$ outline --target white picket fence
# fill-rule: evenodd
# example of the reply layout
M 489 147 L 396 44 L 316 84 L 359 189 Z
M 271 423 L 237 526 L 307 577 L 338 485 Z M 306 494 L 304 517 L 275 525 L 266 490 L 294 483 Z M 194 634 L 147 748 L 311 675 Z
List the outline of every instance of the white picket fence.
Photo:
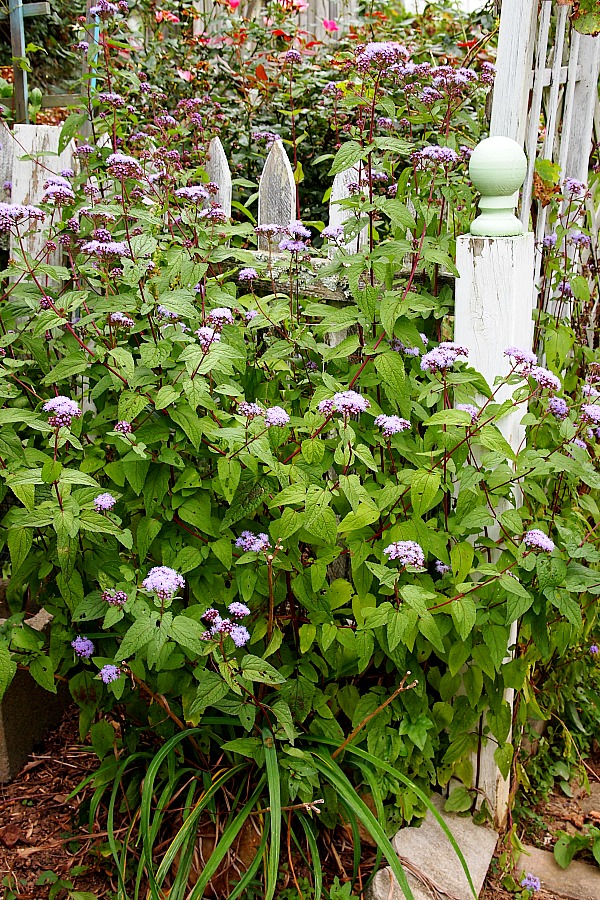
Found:
M 300 31 L 306 33 L 311 39 L 326 40 L 330 34 L 323 26 L 323 20 L 334 20 L 338 26 L 340 32 L 344 31 L 350 23 L 357 21 L 359 0 L 308 0 L 307 8 L 297 12 L 294 17 Z M 194 7 L 201 16 L 194 22 L 194 35 L 202 34 L 204 30 L 210 31 L 210 24 L 217 5 L 213 0 L 194 0 Z M 244 0 L 234 13 L 235 17 L 240 18 L 260 20 L 266 16 L 265 6 L 262 0 Z M 287 9 L 293 5 L 287 0 L 281 0 L 281 5 Z

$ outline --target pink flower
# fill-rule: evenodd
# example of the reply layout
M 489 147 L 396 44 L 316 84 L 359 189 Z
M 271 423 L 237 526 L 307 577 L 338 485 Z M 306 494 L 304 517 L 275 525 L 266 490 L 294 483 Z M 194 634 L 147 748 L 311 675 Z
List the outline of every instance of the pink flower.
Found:
M 156 22 L 160 23 L 164 21 L 174 23 L 176 24 L 181 23 L 179 17 L 169 11 L 164 11 L 160 10 L 155 13 Z
M 323 26 L 326 31 L 331 33 L 336 32 L 340 29 L 339 28 L 335 20 L 323 19 Z
M 177 73 L 183 80 L 187 82 L 191 82 L 193 78 L 192 72 L 188 70 L 183 70 L 177 67 Z
M 309 4 L 308 0 L 293 0 L 292 5 L 295 10 L 299 12 L 304 12 L 309 8 Z
M 230 8 L 232 11 L 237 9 L 238 8 L 240 4 L 240 0 L 228 0 L 228 4 Z

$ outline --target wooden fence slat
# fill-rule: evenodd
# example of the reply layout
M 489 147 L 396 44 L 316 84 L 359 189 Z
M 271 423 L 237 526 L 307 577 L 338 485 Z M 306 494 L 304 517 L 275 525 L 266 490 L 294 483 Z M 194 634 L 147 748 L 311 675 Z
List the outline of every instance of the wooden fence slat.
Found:
M 232 179 L 228 161 L 221 141 L 218 137 L 214 137 L 211 141 L 209 147 L 209 154 L 205 168 L 209 176 L 209 180 L 217 184 L 219 188 L 215 198 L 228 217 L 231 217 L 232 207 Z
M 563 175 L 585 182 L 588 178 L 589 152 L 591 145 L 595 109 L 597 101 L 598 81 L 600 73 L 600 37 L 581 36 L 579 50 L 579 63 L 581 67 L 581 77 L 575 86 L 566 155 L 563 161 Z
M 347 199 L 350 195 L 348 188 L 351 183 L 360 183 L 361 169 L 355 165 L 335 175 L 331 191 L 329 206 L 329 226 L 342 226 L 354 217 L 354 211 L 350 209 L 344 209 L 337 201 Z M 368 242 L 368 228 L 364 227 L 357 236 L 344 245 L 346 250 L 350 253 L 355 253 Z M 333 256 L 338 252 L 336 246 L 332 244 L 329 251 L 329 256 Z
M 23 15 L 23 8 L 21 0 L 12 0 L 9 11 L 11 42 L 11 49 L 13 60 L 20 60 L 26 56 Z M 13 94 L 15 106 L 15 121 L 28 123 L 28 87 L 27 72 L 14 61 L 13 66 Z
M 258 208 L 258 225 L 275 224 L 283 226 L 287 226 L 296 220 L 296 186 L 290 162 L 281 140 L 276 140 L 272 146 L 264 166 L 259 185 Z M 259 249 L 269 249 L 270 243 L 268 236 L 259 235 Z
M 522 145 L 525 135 L 529 95 L 532 83 L 532 67 L 538 11 L 538 0 L 503 0 L 497 58 L 497 71 L 494 88 L 494 98 L 490 131 L 490 135 L 510 137 Z

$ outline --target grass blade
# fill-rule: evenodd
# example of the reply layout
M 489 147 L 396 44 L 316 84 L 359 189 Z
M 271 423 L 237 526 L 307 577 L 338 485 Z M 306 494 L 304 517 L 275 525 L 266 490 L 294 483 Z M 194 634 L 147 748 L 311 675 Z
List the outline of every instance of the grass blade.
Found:
M 237 900 L 246 890 L 255 876 L 266 851 L 268 834 L 270 830 L 269 823 L 265 823 L 260 843 L 255 856 L 251 864 L 240 881 L 239 881 L 230 894 L 228 900 Z
M 306 837 L 311 859 L 314 878 L 314 900 L 321 900 L 323 884 L 323 879 L 321 861 L 312 822 L 304 815 L 298 813 L 297 817 L 303 827 Z
M 279 863 L 281 844 L 281 791 L 279 767 L 274 737 L 270 730 L 265 728 L 263 732 L 263 740 L 269 796 L 270 814 L 270 844 L 268 856 L 265 900 L 273 900 L 279 873 Z

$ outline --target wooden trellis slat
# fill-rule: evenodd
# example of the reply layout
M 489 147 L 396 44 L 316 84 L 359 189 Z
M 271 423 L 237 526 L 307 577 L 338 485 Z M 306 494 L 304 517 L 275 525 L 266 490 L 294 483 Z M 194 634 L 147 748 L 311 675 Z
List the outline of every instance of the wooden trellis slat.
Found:
M 297 188 L 289 159 L 281 140 L 276 140 L 270 150 L 259 182 L 258 211 L 258 225 L 274 224 L 286 226 L 297 220 L 296 205 L 296 196 Z M 269 236 L 259 235 L 259 249 L 269 250 L 270 245 Z

